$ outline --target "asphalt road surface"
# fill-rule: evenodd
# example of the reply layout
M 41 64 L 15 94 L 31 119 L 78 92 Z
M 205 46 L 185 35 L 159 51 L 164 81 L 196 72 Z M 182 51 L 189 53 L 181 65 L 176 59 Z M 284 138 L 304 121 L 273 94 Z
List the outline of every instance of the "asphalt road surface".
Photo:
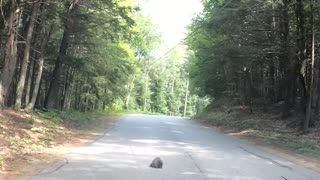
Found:
M 223 180 L 307 180 L 311 179 L 320 180 L 320 174 L 314 171 L 294 164 L 281 158 L 265 152 L 234 138 L 223 135 L 205 127 L 198 125 L 187 119 L 175 117 L 148 115 L 129 115 L 120 121 L 100 139 L 85 147 L 77 148 L 72 150 L 65 161 L 60 162 L 53 167 L 48 168 L 39 175 L 30 179 L 40 179 L 45 180 L 49 179 L 100 180 L 181 180 L 193 179 L 198 180 L 206 179 Z M 154 169 L 149 167 L 152 160 L 158 156 L 163 160 L 164 164 L 163 169 Z

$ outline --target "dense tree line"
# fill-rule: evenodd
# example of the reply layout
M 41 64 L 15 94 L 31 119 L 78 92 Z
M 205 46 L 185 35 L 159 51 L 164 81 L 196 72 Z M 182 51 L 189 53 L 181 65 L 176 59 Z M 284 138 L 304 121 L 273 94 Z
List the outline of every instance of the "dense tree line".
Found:
M 127 80 L 130 73 L 134 71 L 135 57 L 129 39 L 140 33 L 136 26 L 135 20 L 139 15 L 136 8 L 128 1 L 99 1 L 70 0 L 66 1 L 54 0 L 37 0 L 33 1 L 25 0 L 3 0 L 1 6 L 1 20 L 0 24 L 1 34 L 1 60 L 0 103 L 2 107 L 13 107 L 18 110 L 24 108 L 29 111 L 36 107 L 48 109 L 52 108 L 66 110 L 72 109 L 84 111 L 93 110 L 113 102 L 124 93 L 122 86 Z
M 304 112 L 306 116 L 302 121 L 304 133 L 319 120 L 319 95 L 320 91 L 319 82 L 319 25 L 320 19 L 319 14 L 319 0 L 272 0 L 268 1 L 248 0 L 203 0 L 204 9 L 202 13 L 194 19 L 193 23 L 189 28 L 190 33 L 187 42 L 189 49 L 189 72 L 193 91 L 202 96 L 209 96 L 215 99 L 226 97 L 236 104 L 246 105 L 250 107 L 262 107 L 267 110 L 273 104 L 277 103 L 281 104 L 282 117 L 286 118 L 293 113 Z
M 161 44 L 161 34 L 156 31 L 157 27 L 151 23 L 151 19 L 141 15 L 138 3 L 134 1 L 124 0 L 113 0 L 109 1 L 99 0 L 2 0 L 1 4 L 0 33 L 0 44 L 1 48 L 0 55 L 1 66 L 0 89 L 0 104 L 2 108 L 11 107 L 17 110 L 24 109 L 31 112 L 34 108 L 49 110 L 50 109 L 88 111 L 111 108 L 116 109 L 130 109 L 156 112 L 173 115 L 192 114 L 194 110 L 192 101 L 194 97 L 189 97 L 187 76 L 182 67 L 183 63 L 178 62 L 183 58 L 177 51 L 161 59 L 156 58 L 156 51 Z

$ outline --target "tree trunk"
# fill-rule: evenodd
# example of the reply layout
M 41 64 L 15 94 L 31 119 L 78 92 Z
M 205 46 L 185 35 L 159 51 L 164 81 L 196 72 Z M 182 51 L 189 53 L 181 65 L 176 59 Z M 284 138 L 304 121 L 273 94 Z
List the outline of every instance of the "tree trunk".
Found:
M 0 104 L 1 108 L 2 108 L 8 105 L 8 103 L 9 89 L 13 79 L 15 72 L 17 60 L 17 53 L 16 34 L 19 22 L 19 18 L 21 13 L 21 7 L 20 9 L 19 4 L 16 0 L 12 0 L 11 3 L 10 13 L 9 17 L 7 21 L 7 41 L 6 39 L 4 62 L 1 74 L 0 83 Z
M 32 39 L 35 22 L 35 18 L 36 18 L 39 7 L 39 3 L 37 2 L 33 4 L 32 13 L 30 19 L 30 23 L 28 27 L 25 45 L 23 60 L 22 59 L 20 77 L 17 86 L 16 93 L 15 108 L 16 110 L 20 110 L 21 106 L 21 101 L 26 78 L 29 60 L 30 56 L 30 52 Z
M 40 84 L 42 76 L 44 60 L 45 56 L 45 52 L 47 45 L 52 33 L 53 29 L 53 25 L 52 24 L 49 31 L 44 39 L 41 44 L 40 51 L 41 52 L 40 57 L 38 61 L 38 71 L 34 85 L 34 88 L 32 93 L 32 97 L 29 104 L 28 103 L 25 109 L 27 111 L 31 111 L 34 107 L 38 96 Z
M 60 45 L 59 54 L 56 61 L 50 84 L 47 95 L 46 97 L 44 106 L 46 109 L 55 108 L 57 107 L 56 100 L 56 98 L 58 94 L 58 90 L 62 65 L 65 57 L 67 53 L 70 37 L 72 34 L 75 17 L 74 14 L 78 6 L 79 0 L 71 0 L 68 9 L 67 17 L 65 23 L 64 27 L 64 31 L 61 43 Z
M 281 12 L 280 25 L 280 30 L 281 50 L 282 54 L 280 56 L 281 65 L 280 68 L 284 70 L 285 82 L 283 85 L 284 86 L 283 90 L 284 102 L 285 100 L 284 105 L 282 109 L 282 118 L 287 118 L 290 114 L 290 108 L 292 104 L 291 105 L 292 94 L 294 79 L 294 64 L 295 58 L 289 58 L 294 56 L 290 53 L 293 53 L 289 47 L 289 19 L 288 8 L 289 8 L 288 4 L 288 0 L 284 0 L 279 9 L 282 13 Z
M 81 91 L 81 85 L 78 80 L 77 82 L 76 80 L 76 87 L 74 95 L 74 100 L 75 98 L 74 104 L 75 102 L 74 107 L 74 109 L 80 111 L 80 107 L 81 99 L 80 101 Z
M 62 110 L 64 110 L 68 111 L 70 108 L 71 98 L 70 100 L 74 84 L 73 85 L 74 71 L 72 68 L 69 68 L 68 72 L 66 74 L 66 79 L 64 93 L 63 97 Z
M 27 84 L 25 96 L 25 105 L 29 104 L 30 100 L 30 93 L 32 81 L 33 72 L 35 61 L 33 60 L 31 60 L 31 62 L 28 75 Z
M 303 123 L 303 132 L 308 134 L 310 122 L 314 121 L 315 114 L 316 116 L 318 110 L 316 109 L 319 97 L 318 91 L 319 81 L 319 62 L 315 57 L 315 29 L 314 25 L 313 6 L 313 1 L 311 0 L 311 10 L 312 16 L 311 14 L 312 32 L 312 38 L 311 57 L 311 82 L 309 94 L 308 99 L 308 103 L 306 111 L 306 117 Z
M 299 50 L 298 54 L 299 60 L 299 64 L 302 64 L 302 62 L 306 61 L 306 57 L 305 52 L 306 54 L 305 25 L 305 14 L 304 5 L 302 0 L 296 0 L 296 19 L 297 24 L 296 28 L 297 38 L 297 46 Z M 309 91 L 310 92 L 311 91 L 309 85 L 308 80 L 309 82 L 308 75 L 307 66 L 305 66 L 305 68 L 301 70 L 298 70 L 299 74 L 300 81 L 302 85 L 302 91 L 301 89 L 302 95 L 302 102 L 303 112 L 307 111 L 306 110 L 306 102 L 308 101 L 307 96 L 307 92 Z M 305 74 L 304 78 L 303 74 Z M 299 69 L 301 69 L 300 66 Z

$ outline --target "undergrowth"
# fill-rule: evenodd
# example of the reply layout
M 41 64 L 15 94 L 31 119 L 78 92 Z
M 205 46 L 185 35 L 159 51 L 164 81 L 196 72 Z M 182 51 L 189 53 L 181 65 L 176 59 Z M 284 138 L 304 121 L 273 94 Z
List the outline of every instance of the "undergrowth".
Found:
M 87 124 L 93 123 L 96 119 L 96 118 L 100 116 L 113 115 L 118 116 L 132 114 L 145 114 L 156 115 L 157 113 L 141 111 L 137 110 L 102 110 L 91 112 L 68 111 L 51 110 L 47 112 L 45 112 L 39 111 L 33 114 L 30 119 L 30 122 L 33 123 L 39 118 L 49 119 L 52 123 L 53 124 L 47 123 L 46 127 L 54 129 L 56 125 L 61 124 L 67 124 L 79 127 L 89 125 Z
M 46 119 L 50 119 L 53 122 L 57 124 L 62 123 L 68 121 L 82 123 L 87 123 L 94 120 L 96 116 L 96 113 L 90 112 L 88 113 L 87 111 L 86 113 L 75 111 L 70 111 L 64 112 L 66 111 L 51 110 L 53 111 L 46 112 L 42 112 L 36 113 L 41 117 Z
M 297 120 L 293 118 L 285 120 L 274 118 L 278 117 L 271 113 L 267 113 L 256 111 L 252 114 L 239 110 L 228 112 L 228 110 L 214 107 L 209 110 L 206 110 L 194 116 L 193 118 L 204 123 L 212 126 L 219 127 L 222 131 L 227 132 L 231 132 L 237 134 L 242 134 L 239 136 L 249 136 L 258 139 L 262 140 L 268 144 L 272 144 L 281 147 L 288 148 L 301 154 L 310 155 L 314 157 L 320 158 L 320 139 L 319 134 L 310 133 L 306 135 L 302 135 L 298 128 L 291 128 L 287 125 Z

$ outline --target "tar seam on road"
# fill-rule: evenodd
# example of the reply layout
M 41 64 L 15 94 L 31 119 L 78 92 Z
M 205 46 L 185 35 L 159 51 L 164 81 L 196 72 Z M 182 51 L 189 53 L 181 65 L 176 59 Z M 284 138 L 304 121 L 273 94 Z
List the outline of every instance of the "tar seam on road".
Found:
M 185 150 L 184 149 L 185 152 L 190 158 L 194 163 L 197 168 L 201 174 L 205 174 L 204 173 L 201 169 L 199 165 L 195 160 L 191 154 L 191 153 Z
M 178 144 L 178 142 L 179 142 L 177 137 L 173 132 L 172 136 L 175 141 L 175 143 L 179 148 L 179 146 L 182 147 L 182 151 L 187 154 L 192 161 L 195 165 L 202 177 L 207 178 L 207 177 L 204 172 L 201 168 L 199 164 L 197 162 L 193 157 L 191 153 L 185 149 L 185 146 L 183 145 Z M 169 126 L 167 129 L 170 131 L 172 131 L 172 128 Z
M 238 147 L 241 149 L 246 152 L 262 159 L 269 161 L 278 166 L 284 168 L 291 170 L 293 169 L 291 167 L 280 163 L 270 158 L 265 157 L 252 152 L 242 147 Z

